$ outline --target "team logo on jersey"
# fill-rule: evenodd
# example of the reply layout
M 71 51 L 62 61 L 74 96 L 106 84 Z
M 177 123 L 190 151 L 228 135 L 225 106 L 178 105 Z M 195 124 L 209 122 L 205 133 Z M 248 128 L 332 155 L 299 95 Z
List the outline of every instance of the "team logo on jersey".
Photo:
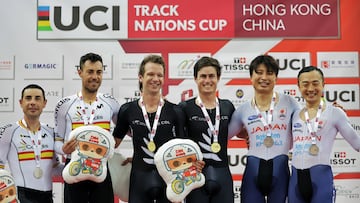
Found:
M 280 109 L 278 113 L 279 113 L 279 118 L 280 120 L 284 120 L 286 117 L 287 109 L 285 108 L 281 108 L 283 109 Z

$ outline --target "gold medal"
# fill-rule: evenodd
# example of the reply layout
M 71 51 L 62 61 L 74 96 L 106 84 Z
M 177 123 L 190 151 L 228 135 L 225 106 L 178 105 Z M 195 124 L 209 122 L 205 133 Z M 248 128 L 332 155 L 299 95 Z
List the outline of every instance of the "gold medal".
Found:
M 221 147 L 219 143 L 217 142 L 215 142 L 211 144 L 211 149 L 214 153 L 218 153 L 221 149 Z
M 33 175 L 36 179 L 40 179 L 42 177 L 43 173 L 42 169 L 40 167 L 36 167 L 34 171 L 33 170 Z
M 318 155 L 319 151 L 319 147 L 315 144 L 312 144 L 309 149 L 310 154 L 314 156 Z
M 272 137 L 271 136 L 267 136 L 264 140 L 264 145 L 268 148 L 272 147 L 274 143 L 274 141 Z
M 152 141 L 150 141 L 147 146 L 148 149 L 152 152 L 154 152 L 156 150 L 156 146 L 154 142 Z

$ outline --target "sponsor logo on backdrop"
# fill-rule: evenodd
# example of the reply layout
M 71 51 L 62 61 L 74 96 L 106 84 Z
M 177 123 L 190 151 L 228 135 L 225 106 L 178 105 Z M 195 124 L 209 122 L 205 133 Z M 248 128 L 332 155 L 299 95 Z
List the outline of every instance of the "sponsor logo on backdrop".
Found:
M 186 89 L 188 90 L 184 90 L 181 94 L 181 101 L 184 101 L 189 99 L 193 97 L 194 96 L 193 89 Z
M 3 88 L 1 89 L 0 102 L 0 112 L 10 112 L 14 111 L 14 98 L 13 93 L 14 89 L 12 88 Z
M 45 96 L 48 101 L 46 106 L 44 110 L 44 112 L 53 112 L 56 107 L 56 105 L 63 97 L 63 87 L 57 86 L 46 86 L 45 92 Z
M 10 60 L 0 60 L 0 70 L 10 70 L 12 68 L 13 64 L 14 63 Z
M 358 77 L 359 75 L 359 59 L 358 52 L 318 52 L 317 55 L 317 66 L 323 70 L 325 77 Z
M 360 199 L 360 187 L 353 184 L 335 184 L 336 194 L 337 197 L 340 198 L 344 198 L 347 200 L 356 200 Z
M 37 55 L 37 57 L 32 56 L 32 58 L 30 55 L 23 58 L 18 57 L 17 63 L 22 68 L 21 72 L 25 79 L 63 79 L 64 75 L 63 71 L 64 65 L 64 57 L 61 55 L 48 55 L 44 54 L 42 55 Z
M 140 66 L 140 62 L 122 62 L 121 65 L 121 69 L 126 70 L 138 70 L 139 66 Z
M 169 54 L 169 64 L 168 68 L 169 72 L 169 78 L 186 79 L 192 79 L 194 78 L 193 69 L 195 64 L 201 57 L 206 56 L 210 56 L 210 54 L 208 53 L 173 53 Z
M 298 90 L 294 89 L 284 89 L 283 92 L 286 95 L 292 96 L 295 100 L 301 103 L 304 103 L 305 101 L 305 100 L 301 95 L 301 94 Z
M 269 55 L 273 56 L 278 63 L 280 68 L 279 71 L 279 77 L 284 78 L 282 77 L 296 78 L 299 70 L 303 67 L 311 65 L 310 64 L 310 53 L 306 52 L 270 52 Z
M 344 167 L 342 168 L 351 167 L 355 167 L 357 164 L 357 159 L 351 156 L 348 156 L 346 151 L 334 151 L 333 154 L 332 158 L 330 159 L 330 163 L 333 167 L 337 166 L 338 167 Z
M 52 63 L 26 63 L 25 65 L 24 63 L 24 68 L 28 70 L 43 69 L 57 69 L 58 64 Z
M 296 89 L 286 89 L 282 92 L 287 95 L 294 96 L 296 95 Z
M 100 39 L 111 38 L 116 38 L 118 39 L 127 37 L 127 15 L 122 15 L 127 13 L 127 1 L 122 1 L 102 2 L 101 4 L 89 3 L 88 1 L 82 0 L 74 2 L 70 1 L 60 1 L 39 0 L 37 10 L 37 25 L 38 39 L 83 39 L 96 38 Z
M 181 60 L 177 66 L 176 67 L 178 71 L 178 76 L 193 76 L 193 68 L 195 64 L 200 58 L 202 56 L 198 55 L 193 58 L 189 58 Z
M 4 106 L 8 106 L 9 104 L 9 97 L 0 97 L 0 105 Z
M 232 72 L 236 73 L 237 72 L 248 72 L 250 66 L 250 62 L 252 62 L 246 58 L 248 57 L 234 57 L 232 63 L 226 62 L 222 65 L 223 67 L 222 71 L 225 73 Z
M 348 60 L 344 59 L 341 59 L 337 60 L 324 60 L 320 61 L 321 66 L 320 67 L 325 69 L 332 68 L 350 68 L 354 66 L 355 64 L 355 60 L 352 59 Z
M 233 105 L 236 107 L 247 101 L 249 101 L 244 98 L 245 94 L 245 91 L 242 89 L 235 89 L 235 92 L 232 93 L 235 97 L 232 96 L 232 97 L 228 99 L 233 103 Z
M 134 101 L 140 98 L 141 94 L 140 90 L 135 90 L 132 95 L 127 97 L 123 97 L 125 103 L 128 102 Z
M 9 57 L 4 56 L 0 56 L 0 79 L 14 79 L 14 57 L 12 56 L 7 56 Z
M 283 70 L 290 69 L 298 71 L 299 70 L 303 67 L 305 67 L 307 63 L 307 60 L 303 58 L 299 58 L 301 59 L 282 59 L 284 60 L 276 59 L 276 60 L 279 65 L 280 68 L 278 69 Z
M 235 78 L 249 78 L 249 70 L 251 61 L 259 54 L 257 53 L 235 53 L 237 52 L 229 53 L 222 53 L 220 52 L 213 56 L 217 58 L 222 66 L 222 73 L 221 77 L 224 78 L 234 79 Z

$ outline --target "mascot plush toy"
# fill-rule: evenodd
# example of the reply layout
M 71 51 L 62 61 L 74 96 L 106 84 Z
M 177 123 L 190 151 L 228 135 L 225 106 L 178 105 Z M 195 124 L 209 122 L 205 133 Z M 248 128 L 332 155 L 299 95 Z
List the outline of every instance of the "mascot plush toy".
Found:
M 190 139 L 181 139 L 177 138 L 169 141 L 161 146 L 155 154 L 154 159 L 158 172 L 167 184 L 166 193 L 168 199 L 173 202 L 180 202 L 194 189 L 202 186 L 205 182 L 205 178 L 203 174 L 198 172 L 193 164 L 197 160 L 202 160 L 203 156 L 198 145 Z
M 8 171 L 4 170 L 5 169 L 0 169 L 0 203 L 18 203 L 19 201 L 17 197 L 17 189 L 15 185 L 15 182 L 13 178 Z
M 85 180 L 90 180 L 96 182 L 103 182 L 106 177 L 107 173 L 107 160 L 113 155 L 114 151 L 115 142 L 113 137 L 110 132 L 100 127 L 92 125 L 88 125 L 86 126 L 82 126 L 75 129 L 70 133 L 69 139 L 75 138 L 78 142 L 78 145 L 75 150 L 71 155 L 71 160 L 65 167 L 62 173 L 65 182 L 69 184 L 76 183 Z

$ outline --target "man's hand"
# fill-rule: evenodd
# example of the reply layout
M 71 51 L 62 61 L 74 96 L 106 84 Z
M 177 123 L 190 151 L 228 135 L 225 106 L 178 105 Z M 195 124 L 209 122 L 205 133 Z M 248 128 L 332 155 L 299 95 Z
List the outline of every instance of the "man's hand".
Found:
M 123 161 L 121 165 L 123 166 L 129 163 L 131 163 L 133 158 L 131 157 L 126 158 L 124 161 Z
M 198 160 L 194 162 L 193 161 L 193 166 L 195 166 L 198 172 L 201 173 L 203 168 L 204 168 L 205 164 L 205 162 L 203 161 Z
M 78 145 L 78 141 L 77 141 L 74 136 L 72 139 L 67 141 L 68 142 L 65 142 L 62 148 L 63 152 L 66 154 L 70 154 L 74 151 L 75 151 L 76 146 Z

